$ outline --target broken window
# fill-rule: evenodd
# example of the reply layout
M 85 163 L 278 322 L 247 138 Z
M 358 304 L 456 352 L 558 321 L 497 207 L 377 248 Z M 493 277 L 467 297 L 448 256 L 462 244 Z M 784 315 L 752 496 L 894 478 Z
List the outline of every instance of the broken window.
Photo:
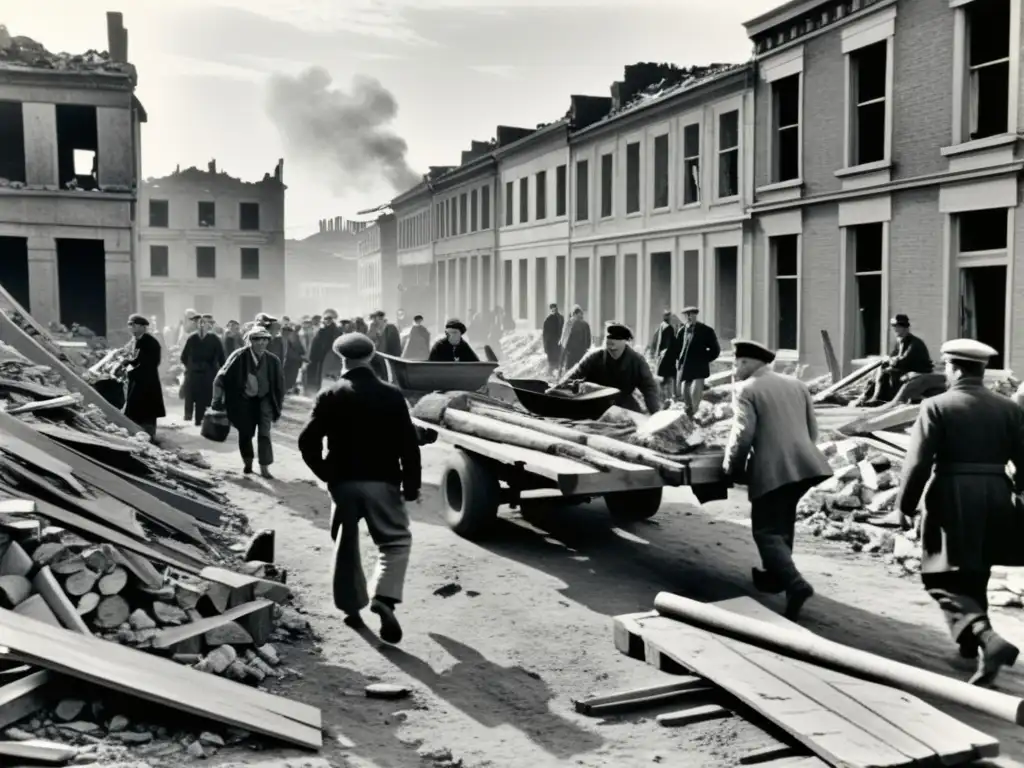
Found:
M 998 353 L 988 362 L 991 369 L 1003 369 L 1005 357 L 1001 351 L 1006 349 L 1006 337 L 1007 264 L 961 265 L 959 272 L 960 293 L 959 300 L 959 336 L 978 340 L 995 348 Z
M 772 84 L 772 112 L 774 137 L 772 182 L 781 182 L 798 179 L 800 175 L 799 161 L 800 149 L 800 127 L 799 123 L 800 103 L 800 74 L 795 74 L 776 81 Z
M 545 219 L 547 214 L 546 207 L 546 171 L 539 171 L 536 175 L 536 200 L 535 204 L 536 210 L 536 219 L 541 220 Z
M 884 228 L 882 223 L 870 223 L 851 227 L 853 252 L 853 275 L 854 279 L 853 324 L 854 331 L 853 350 L 854 360 L 882 354 L 883 304 L 883 246 Z
M 98 132 L 96 107 L 92 106 L 68 104 L 57 104 L 56 110 L 57 144 L 59 181 L 62 188 L 76 188 L 93 190 L 98 188 L 97 175 Z
M 196 249 L 196 274 L 197 278 L 216 278 L 216 248 L 211 246 L 198 246 Z
M 719 116 L 718 125 L 718 198 L 730 198 L 738 195 L 739 165 L 739 110 L 733 110 Z
M 575 217 L 577 221 L 586 221 L 589 217 L 589 164 L 587 160 L 578 160 L 576 164 L 576 215 Z
M 240 225 L 240 229 L 244 231 L 258 231 L 260 228 L 260 207 L 259 203 L 253 202 L 242 202 L 239 209 Z
M 107 330 L 107 304 L 106 253 L 103 239 L 56 239 L 59 321 L 68 328 L 76 323 L 100 335 L 105 335 Z M 124 321 L 118 317 L 119 324 Z
M 556 197 L 555 216 L 558 217 L 566 215 L 567 192 L 567 166 L 563 164 L 556 167 Z
M 667 208 L 669 204 L 670 171 L 669 154 L 669 137 L 667 133 L 654 138 L 653 147 L 653 209 Z
M 465 192 L 460 194 L 459 199 L 459 234 L 466 234 L 468 225 L 468 196 Z
M 470 231 L 475 233 L 478 229 L 478 190 L 474 189 L 471 191 L 470 204 Z
M 529 177 L 522 177 L 519 182 L 519 223 L 525 223 L 528 221 L 529 207 Z
M 512 226 L 514 223 L 514 182 L 510 181 L 506 183 L 505 194 L 505 226 Z
M 489 185 L 485 185 L 481 191 L 481 204 L 480 211 L 481 229 L 486 230 L 490 229 L 491 225 L 490 218 L 490 210 L 491 202 Z
M 0 236 L 0 285 L 28 312 L 33 311 L 30 303 L 28 242 L 28 238 L 22 237 Z
M 612 217 L 613 213 L 613 154 L 609 153 L 601 156 L 600 178 L 601 188 L 601 203 L 600 218 Z
M 684 206 L 700 202 L 700 123 L 694 123 L 684 127 L 683 140 L 684 198 Z
M 640 142 L 628 143 L 626 149 L 626 214 L 634 213 L 640 211 Z
M 785 235 L 771 238 L 771 248 L 773 253 L 775 281 L 774 310 L 775 323 L 773 343 L 778 349 L 795 350 L 799 349 L 798 341 L 799 272 L 798 267 L 798 235 Z
M 23 114 L 22 103 L 12 101 L 0 101 L 0 178 L 10 181 L 27 182 Z
M 849 167 L 885 160 L 886 97 L 888 42 L 883 40 L 850 53 L 851 92 L 853 99 L 850 130 Z
M 1011 19 L 1010 12 L 1010 0 L 975 0 L 966 6 L 969 89 L 969 136 L 973 140 L 1008 132 Z
M 169 225 L 169 202 L 166 200 L 149 200 L 149 227 L 160 228 L 167 228 Z
M 258 248 L 249 248 L 241 248 L 241 266 L 240 273 L 241 279 L 254 279 L 258 280 L 260 277 L 260 252 Z
M 169 247 L 166 245 L 150 245 L 150 277 L 169 277 Z
M 198 227 L 214 227 L 216 222 L 215 209 L 215 203 L 211 201 L 200 201 L 198 204 Z

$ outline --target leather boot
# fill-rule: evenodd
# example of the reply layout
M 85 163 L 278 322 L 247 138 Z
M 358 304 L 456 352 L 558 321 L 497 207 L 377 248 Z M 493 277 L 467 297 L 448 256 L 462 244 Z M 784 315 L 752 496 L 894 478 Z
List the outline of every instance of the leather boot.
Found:
M 1003 666 L 1012 666 L 1017 660 L 1019 653 L 1019 649 L 993 630 L 989 622 L 979 622 L 977 634 L 981 650 L 976 671 L 969 680 L 970 684 L 981 686 L 991 685 Z
M 787 590 L 787 603 L 784 615 L 786 619 L 794 622 L 798 621 L 802 609 L 807 600 L 814 595 L 814 590 L 812 586 L 805 581 L 801 580 Z
M 765 570 L 757 568 L 752 568 L 751 571 L 753 586 L 760 592 L 768 594 L 778 594 L 785 591 L 785 586 L 772 574 Z

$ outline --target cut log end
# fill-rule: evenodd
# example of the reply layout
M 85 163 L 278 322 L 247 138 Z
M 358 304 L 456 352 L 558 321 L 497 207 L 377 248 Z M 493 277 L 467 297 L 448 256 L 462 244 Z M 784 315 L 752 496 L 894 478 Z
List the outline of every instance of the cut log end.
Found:
M 99 579 L 98 588 L 100 594 L 104 596 L 110 596 L 118 594 L 122 591 L 127 584 L 128 580 L 128 575 L 126 570 L 116 565 L 111 571 Z
M 93 590 L 99 579 L 99 574 L 87 568 L 72 574 L 66 579 L 64 586 L 65 592 L 72 597 L 79 597 Z
M 101 598 L 96 608 L 94 622 L 97 627 L 105 629 L 114 629 L 127 621 L 131 612 L 128 603 L 118 594 Z
M 79 615 L 84 616 L 93 612 L 97 607 L 101 600 L 101 596 L 95 592 L 88 592 L 79 598 L 76 608 Z

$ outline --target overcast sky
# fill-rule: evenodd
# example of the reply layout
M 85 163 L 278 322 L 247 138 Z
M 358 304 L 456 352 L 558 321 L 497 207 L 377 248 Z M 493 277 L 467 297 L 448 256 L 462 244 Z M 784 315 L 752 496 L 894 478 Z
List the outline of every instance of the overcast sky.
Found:
M 51 50 L 76 52 L 106 48 L 105 10 L 122 10 L 129 33 L 129 57 L 139 70 L 138 94 L 150 116 L 143 130 L 143 173 L 147 178 L 216 159 L 220 169 L 253 181 L 272 169 L 278 157 L 285 157 L 288 237 L 300 237 L 314 232 L 320 218 L 354 213 L 390 199 L 408 172 L 423 173 L 429 165 L 455 164 L 471 139 L 488 140 L 498 124 L 530 127 L 562 117 L 572 93 L 605 95 L 626 64 L 649 60 L 684 65 L 747 60 L 751 49 L 741 23 L 780 4 L 780 0 L 421 0 L 198 0 L 95 2 L 84 0 L 16 0 L 2 4 L 0 19 L 14 35 L 31 36 Z

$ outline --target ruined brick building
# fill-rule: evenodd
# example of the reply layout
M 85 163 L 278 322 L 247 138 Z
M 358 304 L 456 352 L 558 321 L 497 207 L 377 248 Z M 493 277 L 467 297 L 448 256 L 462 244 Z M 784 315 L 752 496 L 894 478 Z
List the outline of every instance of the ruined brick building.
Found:
M 28 37 L 13 37 L 0 27 L 0 284 L 40 322 L 80 323 L 101 334 L 116 335 L 124 330 L 127 315 L 136 308 L 133 276 L 134 212 L 140 164 L 140 124 L 146 121 L 146 112 L 134 94 L 137 80 L 135 68 L 127 61 L 127 35 L 120 13 L 107 13 L 109 53 L 53 54 Z

